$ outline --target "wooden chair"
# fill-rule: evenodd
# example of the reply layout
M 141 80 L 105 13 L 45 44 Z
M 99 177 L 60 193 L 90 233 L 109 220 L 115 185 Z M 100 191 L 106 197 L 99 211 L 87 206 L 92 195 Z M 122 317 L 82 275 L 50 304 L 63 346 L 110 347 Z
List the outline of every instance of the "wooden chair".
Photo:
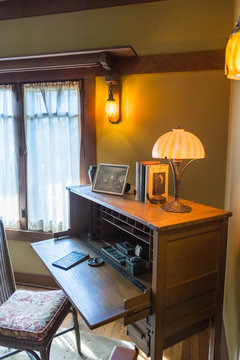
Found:
M 80 336 L 76 310 L 74 309 L 62 290 L 36 291 L 21 289 L 16 289 L 15 279 L 10 258 L 6 236 L 2 221 L 0 219 L 0 345 L 14 350 L 9 351 L 7 354 L 0 356 L 0 360 L 22 351 L 26 351 L 30 359 L 47 360 L 50 358 L 50 350 L 53 338 L 74 329 L 75 333 L 78 353 L 81 354 L 80 345 Z M 59 333 L 57 331 L 59 327 L 69 312 L 72 312 L 73 322 L 73 326 Z M 36 352 L 40 352 L 40 357 Z
M 110 356 L 109 360 L 137 360 L 138 353 L 138 349 L 137 348 L 133 349 L 130 349 L 118 346 L 115 346 Z

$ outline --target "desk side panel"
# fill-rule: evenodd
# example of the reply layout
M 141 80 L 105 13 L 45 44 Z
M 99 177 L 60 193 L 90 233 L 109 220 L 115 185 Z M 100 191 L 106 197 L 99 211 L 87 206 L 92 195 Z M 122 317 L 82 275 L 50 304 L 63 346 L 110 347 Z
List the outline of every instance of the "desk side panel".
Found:
M 225 269 L 226 231 L 226 221 L 216 221 L 182 229 L 182 231 L 173 231 L 168 233 L 166 239 L 167 244 L 166 255 L 166 278 L 164 294 L 164 306 L 165 310 L 164 323 L 164 334 L 165 341 L 169 342 L 171 337 L 175 337 L 177 333 L 181 338 L 181 332 L 185 334 L 187 328 L 193 328 L 195 323 L 196 327 L 202 322 L 213 317 L 221 317 L 223 293 L 223 286 Z

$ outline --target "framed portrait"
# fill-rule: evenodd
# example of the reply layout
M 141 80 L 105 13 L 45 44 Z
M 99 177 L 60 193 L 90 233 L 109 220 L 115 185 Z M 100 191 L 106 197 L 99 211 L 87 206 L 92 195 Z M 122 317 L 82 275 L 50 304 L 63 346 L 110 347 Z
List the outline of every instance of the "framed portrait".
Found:
M 146 167 L 145 178 L 145 202 L 149 202 L 150 200 L 148 199 L 153 199 L 161 195 L 162 196 L 168 200 L 168 183 L 169 169 L 169 165 L 165 164 L 158 164 L 154 165 L 147 165 Z
M 97 169 L 96 173 L 92 187 L 92 191 L 111 194 L 118 195 L 123 195 L 125 188 L 129 169 L 129 165 L 110 164 L 104 163 L 99 163 Z

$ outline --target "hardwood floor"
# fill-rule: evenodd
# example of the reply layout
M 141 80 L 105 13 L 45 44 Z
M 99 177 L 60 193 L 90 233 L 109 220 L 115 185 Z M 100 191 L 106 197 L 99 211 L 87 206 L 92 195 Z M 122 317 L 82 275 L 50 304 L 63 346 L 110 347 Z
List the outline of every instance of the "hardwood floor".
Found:
M 164 356 L 162 360 L 208 360 L 208 355 L 207 353 L 208 349 L 208 331 L 204 331 L 174 346 L 169 348 L 164 351 Z M 118 320 L 95 330 L 89 330 L 83 320 L 79 317 L 80 330 L 84 331 L 88 331 L 98 335 L 108 337 L 131 341 L 133 340 L 126 335 L 126 328 L 122 325 L 122 320 Z M 140 351 L 138 358 L 138 360 L 144 360 L 151 359 L 146 357 L 144 353 Z M 65 320 L 63 325 L 68 327 L 70 319 L 70 317 Z
M 209 337 L 208 330 L 205 330 L 198 334 L 197 334 L 190 338 L 169 348 L 164 351 L 164 356 L 162 360 L 208 360 L 208 339 Z M 80 331 L 92 332 L 101 336 L 120 339 L 123 340 L 132 341 L 132 339 L 126 334 L 126 330 L 121 319 L 106 325 L 94 330 L 90 330 L 80 316 L 78 316 L 79 321 Z M 68 327 L 71 321 L 71 317 L 69 314 L 63 323 L 63 327 Z M 149 360 L 141 350 L 138 357 L 138 360 Z M 218 360 L 228 360 L 225 356 Z M 24 287 L 30 289 L 35 289 L 37 288 Z M 22 289 L 24 286 L 21 286 Z

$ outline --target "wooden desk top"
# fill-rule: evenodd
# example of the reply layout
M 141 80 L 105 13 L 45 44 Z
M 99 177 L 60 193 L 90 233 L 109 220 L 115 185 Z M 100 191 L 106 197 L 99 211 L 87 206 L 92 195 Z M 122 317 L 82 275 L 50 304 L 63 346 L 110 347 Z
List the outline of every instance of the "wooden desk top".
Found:
M 88 325 L 92 329 L 103 325 L 109 322 L 122 317 L 130 311 L 124 307 L 124 300 L 140 296 L 144 293 L 110 265 L 106 262 L 102 265 L 98 267 L 91 267 L 85 261 L 67 270 L 61 269 L 52 265 L 53 262 L 68 254 L 72 251 L 77 250 L 81 252 L 87 253 L 92 257 L 97 255 L 89 248 L 84 241 L 76 237 L 53 239 L 37 242 L 32 244 L 33 248 L 61 288 L 62 288 Z
M 74 193 L 94 202 L 107 207 L 133 219 L 141 222 L 146 225 L 154 229 L 178 228 L 188 224 L 199 223 L 208 221 L 219 218 L 226 218 L 232 215 L 231 212 L 208 206 L 189 201 L 183 200 L 184 204 L 192 207 L 192 211 L 188 213 L 176 213 L 166 212 L 161 209 L 159 205 L 151 204 L 147 204 L 135 201 L 133 194 L 124 194 L 124 196 L 120 196 L 101 193 L 96 193 L 91 191 L 91 186 L 74 186 L 69 188 L 70 192 Z

